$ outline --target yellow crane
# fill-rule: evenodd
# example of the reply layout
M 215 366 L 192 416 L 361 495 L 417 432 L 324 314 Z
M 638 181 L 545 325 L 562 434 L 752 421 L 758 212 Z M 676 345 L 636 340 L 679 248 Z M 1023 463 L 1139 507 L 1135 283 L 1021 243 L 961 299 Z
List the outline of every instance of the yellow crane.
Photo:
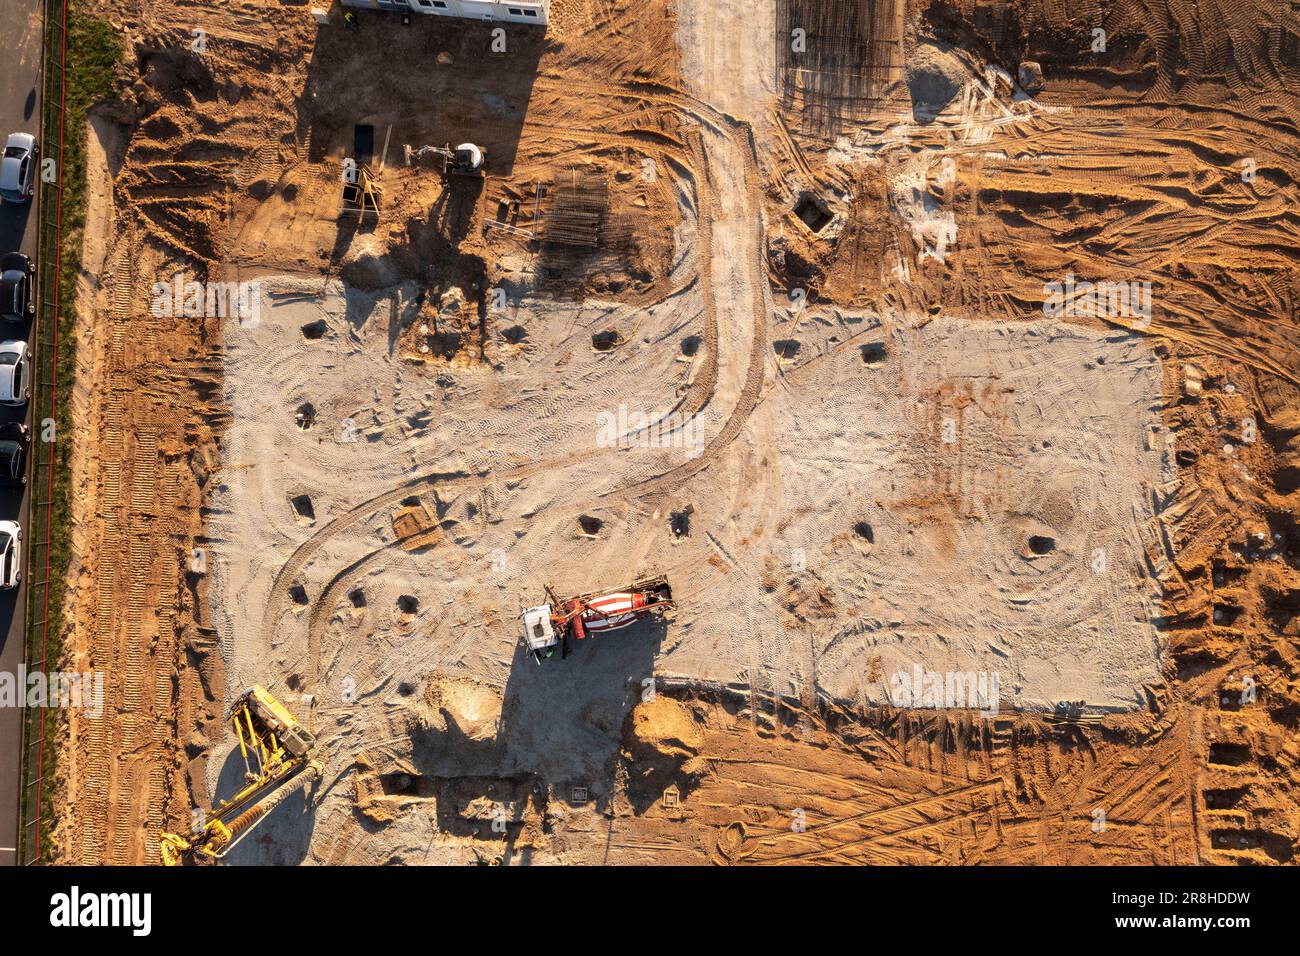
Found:
M 312 759 L 315 740 L 290 711 L 262 686 L 256 685 L 243 692 L 231 705 L 226 717 L 237 737 L 246 766 L 245 787 L 231 799 L 221 804 L 187 836 L 164 832 L 160 840 L 161 861 L 168 866 L 220 860 L 259 822 L 287 797 L 321 777 L 321 766 Z

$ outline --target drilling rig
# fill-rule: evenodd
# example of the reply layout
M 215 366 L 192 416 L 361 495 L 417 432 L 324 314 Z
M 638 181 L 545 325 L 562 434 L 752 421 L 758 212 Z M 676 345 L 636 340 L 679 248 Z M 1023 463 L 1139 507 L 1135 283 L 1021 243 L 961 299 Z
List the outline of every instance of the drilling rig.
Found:
M 164 832 L 160 840 L 161 861 L 166 865 L 215 862 L 221 859 L 280 803 L 320 777 L 323 768 L 311 757 L 316 741 L 290 711 L 263 687 L 254 685 L 232 703 L 226 717 L 238 740 L 246 771 L 244 788 L 229 800 L 221 804 L 186 836 Z
M 484 151 L 474 143 L 465 142 L 459 145 L 454 150 L 447 146 L 441 147 L 429 145 L 416 148 L 407 145 L 404 150 L 406 163 L 409 167 L 427 159 L 442 161 L 444 174 L 479 178 L 483 176 Z
M 622 588 L 585 594 L 564 598 L 557 598 L 548 584 L 545 588 L 548 603 L 527 609 L 522 613 L 525 646 L 539 663 L 553 655 L 557 646 L 561 648 L 561 657 L 567 657 L 569 637 L 580 640 L 594 635 L 627 627 L 643 618 L 669 610 L 674 606 L 672 590 L 666 577 L 658 575 L 638 580 Z

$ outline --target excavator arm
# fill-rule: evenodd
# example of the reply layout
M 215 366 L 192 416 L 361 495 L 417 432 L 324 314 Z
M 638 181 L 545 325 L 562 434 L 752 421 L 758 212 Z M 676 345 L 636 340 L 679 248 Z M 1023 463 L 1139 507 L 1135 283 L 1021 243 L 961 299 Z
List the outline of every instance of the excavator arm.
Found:
M 245 788 L 221 804 L 188 836 L 165 832 L 160 839 L 161 858 L 165 865 L 219 861 L 269 813 L 289 796 L 318 779 L 321 773 L 321 766 L 313 760 L 314 738 L 280 702 L 261 686 L 254 686 L 235 700 L 227 714 L 228 721 L 237 738 L 246 767 Z

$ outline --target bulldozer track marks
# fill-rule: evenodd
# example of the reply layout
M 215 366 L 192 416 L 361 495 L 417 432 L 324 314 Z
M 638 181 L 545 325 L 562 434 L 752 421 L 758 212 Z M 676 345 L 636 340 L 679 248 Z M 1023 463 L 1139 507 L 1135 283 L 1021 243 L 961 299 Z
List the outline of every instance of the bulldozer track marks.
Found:
M 650 497 L 675 487 L 703 469 L 735 439 L 760 399 L 766 368 L 768 307 L 766 291 L 766 268 L 761 259 L 761 224 L 752 216 L 749 227 L 754 230 L 751 261 L 747 262 L 752 288 L 748 297 L 755 303 L 750 327 L 751 343 L 741 396 L 720 430 L 698 458 L 658 476 L 606 494 L 605 501 Z M 266 626 L 275 631 L 288 612 L 287 587 L 300 579 L 327 542 L 342 533 L 357 528 L 376 513 L 421 487 L 436 487 L 440 494 L 454 494 L 499 482 L 519 480 L 544 468 L 554 469 L 589 457 L 576 454 L 491 475 L 432 475 L 418 477 L 356 506 L 318 531 L 297 549 L 275 576 L 265 617 Z M 705 363 L 682 399 L 673 407 L 684 419 L 699 414 L 710 402 L 716 388 L 719 353 L 717 302 L 712 287 L 710 248 L 716 204 L 709 179 L 709 160 L 701 129 L 686 128 L 684 150 L 673 155 L 685 171 L 694 174 L 694 198 L 697 206 L 696 277 L 704 297 L 703 320 Z M 757 190 L 757 154 L 751 130 L 681 93 L 651 86 L 627 91 L 628 98 L 661 104 L 687 112 L 689 119 L 702 123 L 717 136 L 726 136 L 743 158 L 746 190 Z M 313 679 L 319 678 L 320 633 L 351 584 L 397 545 L 389 544 L 370 550 L 328 579 L 307 618 L 310 670 Z M 727 301 L 743 298 L 733 286 Z M 611 142 L 626 142 L 617 136 L 610 136 Z

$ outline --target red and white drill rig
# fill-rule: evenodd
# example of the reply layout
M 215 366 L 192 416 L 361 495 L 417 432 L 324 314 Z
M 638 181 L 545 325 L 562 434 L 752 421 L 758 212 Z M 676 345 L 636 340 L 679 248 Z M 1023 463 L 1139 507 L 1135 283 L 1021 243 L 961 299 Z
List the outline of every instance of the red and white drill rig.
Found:
M 673 607 L 672 590 L 665 576 L 643 578 L 621 589 L 589 593 L 562 599 L 556 597 L 548 584 L 544 589 L 549 602 L 526 610 L 522 614 L 526 647 L 539 662 L 554 655 L 556 647 L 560 647 L 562 657 L 567 656 L 569 637 L 580 640 L 590 636 L 626 627 L 650 615 L 660 613 Z

